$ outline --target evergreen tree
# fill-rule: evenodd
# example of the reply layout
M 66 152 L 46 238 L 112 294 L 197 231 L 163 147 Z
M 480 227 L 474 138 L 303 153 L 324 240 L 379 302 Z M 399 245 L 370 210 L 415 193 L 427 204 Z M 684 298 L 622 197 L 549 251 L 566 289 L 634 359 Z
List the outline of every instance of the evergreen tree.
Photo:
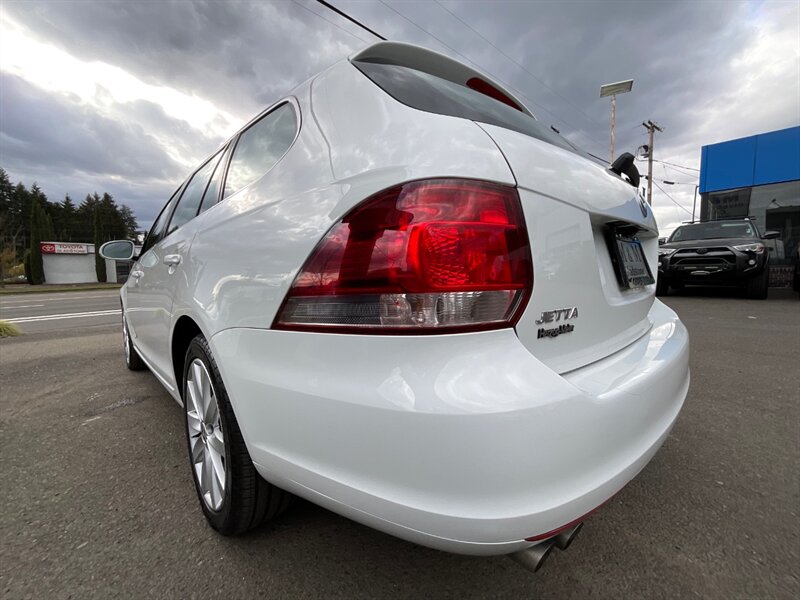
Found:
M 24 253 L 24 257 L 23 261 L 24 267 L 24 273 L 26 280 L 30 283 L 32 279 L 31 266 L 31 254 L 30 249 L 26 249 Z
M 15 260 L 22 255 L 28 244 L 30 229 L 30 194 L 21 182 L 13 186 L 9 180 L 8 187 L 4 185 L 0 175 L 0 186 L 4 189 L 0 189 L 0 212 L 2 223 L 0 231 L 0 243 L 3 247 L 10 246 L 14 252 Z
M 14 188 L 7 174 L 4 169 L 0 168 L 0 247 L 4 248 L 12 246 L 10 237 L 12 226 L 12 216 L 11 211 Z M 15 259 L 16 248 L 11 251 Z
M 14 263 L 21 259 L 26 249 L 32 250 L 41 241 L 65 241 L 85 243 L 104 242 L 113 239 L 134 239 L 138 226 L 135 216 L 129 207 L 117 203 L 111 194 L 88 194 L 78 207 L 68 194 L 62 202 L 50 202 L 36 182 L 29 189 L 21 182 L 13 183 L 5 169 L 0 168 L 0 250 L 11 248 Z M 32 229 L 35 220 L 40 225 L 35 236 Z M 39 206 L 41 214 L 33 215 L 34 206 Z M 35 278 L 37 258 L 32 257 Z
M 138 223 L 132 211 L 128 206 L 123 204 L 120 209 L 120 213 L 124 228 L 125 235 L 121 236 L 125 239 L 135 240 L 138 227 Z
M 29 283 L 33 285 L 38 285 L 44 283 L 44 277 L 43 262 L 40 244 L 42 240 L 42 236 L 46 226 L 45 222 L 46 216 L 42 207 L 37 200 L 32 202 L 31 207 L 30 246 L 30 274 Z
M 59 215 L 59 219 L 55 224 L 56 234 L 59 240 L 71 242 L 77 240 L 74 238 L 77 227 L 77 208 L 68 193 L 64 200 L 60 205 Z
M 75 230 L 76 241 L 94 243 L 95 239 L 95 230 L 94 225 L 96 212 L 100 204 L 100 198 L 98 193 L 88 195 L 81 203 L 77 210 L 78 224 Z
M 95 209 L 93 222 L 94 228 L 95 261 L 95 265 L 97 280 L 104 283 L 107 279 L 105 259 L 100 256 L 99 249 L 102 244 L 101 217 L 100 219 L 101 209 L 99 205 Z
M 42 227 L 41 234 L 42 241 L 57 241 L 54 226 L 53 221 L 50 215 L 43 209 Z

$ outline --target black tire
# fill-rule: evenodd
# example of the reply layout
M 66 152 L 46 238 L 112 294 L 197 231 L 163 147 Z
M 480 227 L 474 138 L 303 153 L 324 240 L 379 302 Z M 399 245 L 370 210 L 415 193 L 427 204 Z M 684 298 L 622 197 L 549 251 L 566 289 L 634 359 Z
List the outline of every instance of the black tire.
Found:
M 267 482 L 257 473 L 245 444 L 225 387 L 207 341 L 199 334 L 190 343 L 185 356 L 182 395 L 184 402 L 184 417 L 187 447 L 192 477 L 201 507 L 209 524 L 217 531 L 226 536 L 237 535 L 252 529 L 284 512 L 291 502 L 293 495 Z M 221 428 L 224 433 L 225 453 L 225 488 L 222 502 L 217 510 L 211 509 L 203 498 L 195 469 L 192 463 L 192 450 L 188 419 L 187 385 L 189 368 L 196 358 L 202 361 L 210 377 L 219 413 Z
M 746 285 L 746 297 L 749 299 L 757 299 L 762 300 L 767 298 L 768 294 L 768 282 L 769 272 L 766 267 L 762 272 L 749 280 Z
M 669 289 L 669 284 L 665 277 L 658 277 L 656 285 L 656 296 L 667 296 Z
M 123 345 L 125 352 L 125 360 L 127 368 L 132 371 L 142 371 L 148 368 L 134 347 L 130 335 L 123 309 L 122 315 L 123 337 Z

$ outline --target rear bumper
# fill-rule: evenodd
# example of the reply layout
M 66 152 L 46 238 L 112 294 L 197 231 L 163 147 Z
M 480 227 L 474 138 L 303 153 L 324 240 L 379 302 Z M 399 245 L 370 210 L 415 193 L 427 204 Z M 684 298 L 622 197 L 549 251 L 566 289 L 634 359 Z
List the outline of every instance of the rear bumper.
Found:
M 615 494 L 646 465 L 668 434 L 682 406 L 689 384 L 687 331 L 671 310 L 656 300 L 649 315 L 653 327 L 641 339 L 609 357 L 563 375 L 553 372 L 529 353 L 511 330 L 455 335 L 415 337 L 328 335 L 252 329 L 229 329 L 212 336 L 211 342 L 252 458 L 265 478 L 318 504 L 373 527 L 423 545 L 459 553 L 485 555 L 510 553 L 532 545 L 524 539 L 555 529 L 586 514 Z

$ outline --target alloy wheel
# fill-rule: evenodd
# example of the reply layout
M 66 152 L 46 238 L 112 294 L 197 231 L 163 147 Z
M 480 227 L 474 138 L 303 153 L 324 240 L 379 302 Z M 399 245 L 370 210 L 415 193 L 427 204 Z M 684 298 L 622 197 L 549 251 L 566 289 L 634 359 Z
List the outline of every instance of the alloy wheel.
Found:
M 186 405 L 186 415 L 189 435 L 190 455 L 200 493 L 206 505 L 213 511 L 219 510 L 225 497 L 226 479 L 226 463 L 225 444 L 220 415 L 213 384 L 205 364 L 198 358 L 194 358 L 187 372 L 185 397 Z
M 129 334 L 127 324 L 125 320 L 124 313 L 122 317 L 123 325 L 123 342 L 124 350 L 125 354 L 126 364 L 130 364 L 131 360 L 131 354 Z

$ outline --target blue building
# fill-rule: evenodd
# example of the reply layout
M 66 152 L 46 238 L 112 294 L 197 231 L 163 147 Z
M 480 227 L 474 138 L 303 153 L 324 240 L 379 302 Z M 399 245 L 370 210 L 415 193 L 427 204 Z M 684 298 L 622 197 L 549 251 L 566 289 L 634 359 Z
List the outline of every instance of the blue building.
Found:
M 709 145 L 702 147 L 699 191 L 701 195 L 700 220 L 750 216 L 755 218 L 760 231 L 780 231 L 780 238 L 766 243 L 770 248 L 771 285 L 790 286 L 794 265 L 800 258 L 800 164 L 800 126 Z

